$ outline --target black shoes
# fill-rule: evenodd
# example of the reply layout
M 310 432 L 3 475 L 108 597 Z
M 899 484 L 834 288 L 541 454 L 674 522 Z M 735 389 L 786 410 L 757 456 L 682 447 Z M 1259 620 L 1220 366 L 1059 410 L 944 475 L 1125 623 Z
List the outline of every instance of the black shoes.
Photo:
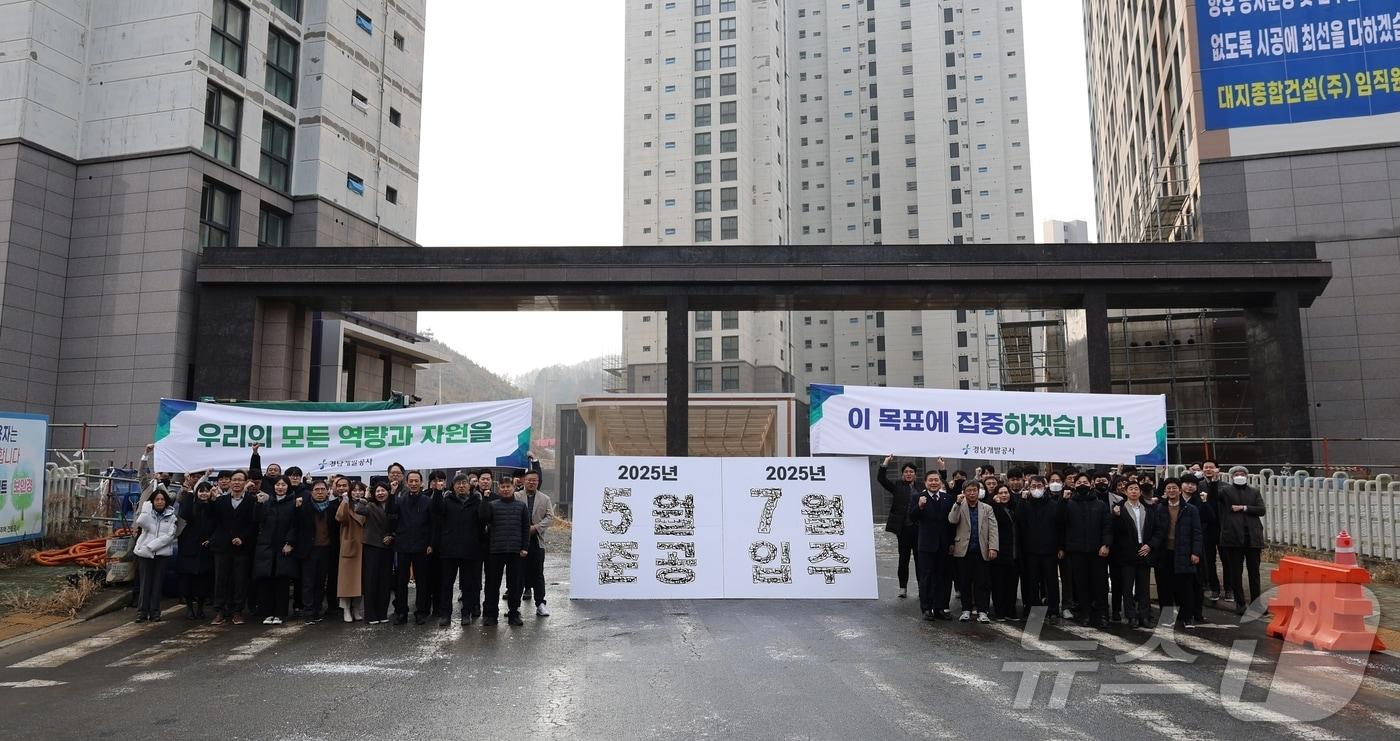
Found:
M 147 615 L 143 612 L 139 612 L 134 621 L 136 623 L 143 623 L 147 621 Z
M 936 613 L 932 610 L 925 610 L 922 614 L 925 621 L 933 622 L 937 620 Z
M 518 612 L 512 612 L 507 615 L 509 625 L 514 626 L 523 626 L 523 620 Z
M 496 617 L 491 617 L 489 616 L 482 619 L 482 626 L 496 626 L 498 622 Z
M 393 621 L 393 625 L 405 625 L 407 622 L 407 614 L 396 614 Z
M 451 623 L 450 617 L 441 617 L 438 623 L 440 627 L 445 628 L 450 627 Z
M 426 621 L 426 617 L 421 614 L 415 614 L 414 619 L 415 625 L 424 625 Z

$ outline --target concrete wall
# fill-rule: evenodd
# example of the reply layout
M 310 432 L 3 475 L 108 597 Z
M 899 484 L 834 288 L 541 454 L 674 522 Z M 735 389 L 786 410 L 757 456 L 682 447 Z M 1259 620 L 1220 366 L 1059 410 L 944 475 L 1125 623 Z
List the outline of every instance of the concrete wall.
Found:
M 1303 316 L 1310 413 L 1315 434 L 1321 437 L 1400 437 L 1400 290 L 1400 156 L 1400 144 L 1359 150 L 1307 153 L 1203 163 L 1201 216 L 1207 240 L 1316 240 L 1319 257 L 1332 261 L 1334 277 L 1327 290 Z M 1400 460 L 1400 443 L 1334 445 L 1333 454 L 1362 460 L 1340 462 L 1391 463 Z

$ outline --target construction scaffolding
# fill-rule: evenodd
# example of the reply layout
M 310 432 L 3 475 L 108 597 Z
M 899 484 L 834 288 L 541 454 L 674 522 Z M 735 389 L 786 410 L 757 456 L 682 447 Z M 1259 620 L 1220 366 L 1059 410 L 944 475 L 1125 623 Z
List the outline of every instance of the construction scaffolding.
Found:
M 1181 242 L 1200 240 L 1197 206 L 1200 195 L 1197 169 L 1183 162 L 1146 168 L 1144 175 L 1144 181 L 1139 191 L 1140 203 L 1136 210 L 1140 223 L 1138 231 L 1140 242 Z
M 606 393 L 624 393 L 628 391 L 628 371 L 621 355 L 617 354 L 605 355 L 601 360 L 602 378 L 602 390 Z

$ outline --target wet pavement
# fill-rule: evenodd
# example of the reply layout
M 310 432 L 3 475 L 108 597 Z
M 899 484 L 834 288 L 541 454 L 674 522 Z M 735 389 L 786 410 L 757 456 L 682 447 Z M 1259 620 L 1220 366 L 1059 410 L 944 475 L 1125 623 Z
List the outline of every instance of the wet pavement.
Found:
M 1255 624 L 1200 628 L 1168 652 L 1158 649 L 1146 660 L 1132 654 L 1154 634 L 1118 626 L 1105 633 L 1081 628 L 1046 628 L 1027 639 L 1019 622 L 984 625 L 920 621 L 914 599 L 898 600 L 886 535 L 881 534 L 880 601 L 719 601 L 595 602 L 567 600 L 568 555 L 556 552 L 549 556 L 551 618 L 526 617 L 524 628 L 340 624 L 215 627 L 185 621 L 175 607 L 159 625 L 134 625 L 126 610 L 0 650 L 0 727 L 42 738 L 400 739 L 405 738 L 743 738 L 854 739 L 987 737 L 1034 738 L 1393 738 L 1400 733 L 1400 659 L 1393 655 L 1330 658 L 1284 651 Z M 1290 668 L 1298 659 L 1328 665 L 1311 676 Z M 1235 641 L 1243 641 L 1235 657 L 1253 660 L 1226 672 Z M 1308 723 L 1288 720 L 1320 707 Z M 1334 694 L 1339 712 L 1323 707 Z M 1353 697 L 1346 682 L 1362 682 Z

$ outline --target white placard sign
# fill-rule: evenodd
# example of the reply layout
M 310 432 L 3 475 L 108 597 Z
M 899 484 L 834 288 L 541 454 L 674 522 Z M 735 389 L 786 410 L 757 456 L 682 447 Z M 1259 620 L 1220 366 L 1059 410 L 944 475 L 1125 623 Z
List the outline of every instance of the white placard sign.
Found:
M 877 598 L 869 470 L 865 459 L 841 458 L 724 458 L 725 522 L 725 597 L 737 598 Z
M 863 458 L 661 458 L 577 457 L 575 466 L 571 598 L 587 599 L 764 598 L 875 598 L 877 594 L 869 475 Z

